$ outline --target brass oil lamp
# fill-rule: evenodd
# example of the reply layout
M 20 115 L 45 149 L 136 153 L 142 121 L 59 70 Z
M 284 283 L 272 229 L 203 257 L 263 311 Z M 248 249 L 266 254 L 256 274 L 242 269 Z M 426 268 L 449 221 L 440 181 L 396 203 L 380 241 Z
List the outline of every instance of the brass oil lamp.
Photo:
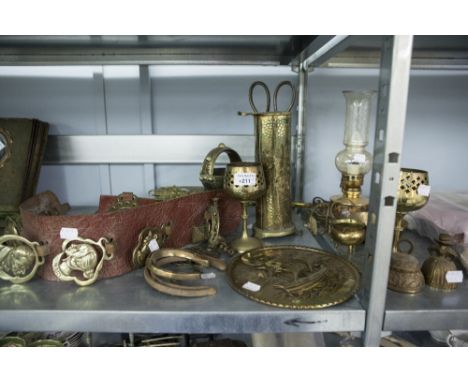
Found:
M 351 256 L 354 246 L 361 243 L 365 237 L 365 230 L 367 222 L 368 199 L 361 196 L 361 189 L 365 174 L 370 171 L 372 164 L 372 156 L 366 149 L 370 124 L 372 100 L 375 91 L 366 90 L 362 91 L 342 91 L 346 101 L 346 111 L 344 141 L 345 148 L 336 155 L 335 162 L 336 167 L 342 174 L 340 186 L 342 190 L 342 194 L 332 196 L 330 206 L 329 231 L 335 241 L 348 247 L 348 255 Z

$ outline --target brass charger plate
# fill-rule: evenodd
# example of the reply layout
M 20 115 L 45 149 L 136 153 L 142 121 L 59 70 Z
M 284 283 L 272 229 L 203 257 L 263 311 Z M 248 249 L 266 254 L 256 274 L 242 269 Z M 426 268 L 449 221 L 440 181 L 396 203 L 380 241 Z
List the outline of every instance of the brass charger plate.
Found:
M 233 289 L 252 300 L 277 307 L 295 309 L 310 309 L 323 308 L 341 303 L 352 297 L 359 287 L 360 277 L 358 269 L 346 259 L 315 248 L 295 246 L 270 246 L 256 249 L 242 255 L 235 256 L 229 265 L 227 272 L 229 281 Z

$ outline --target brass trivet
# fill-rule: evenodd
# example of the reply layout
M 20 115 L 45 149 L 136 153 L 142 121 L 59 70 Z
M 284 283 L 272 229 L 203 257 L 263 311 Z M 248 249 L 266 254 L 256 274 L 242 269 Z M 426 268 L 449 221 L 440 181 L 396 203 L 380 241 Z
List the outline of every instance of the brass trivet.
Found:
M 360 278 L 358 269 L 344 258 L 313 248 L 294 246 L 275 246 L 255 249 L 245 254 L 236 256 L 229 265 L 227 272 L 230 285 L 239 293 L 255 301 L 282 308 L 299 309 L 310 309 L 323 308 L 341 303 L 349 299 L 358 290 Z M 256 289 L 257 285 L 261 288 L 257 292 L 246 288 Z

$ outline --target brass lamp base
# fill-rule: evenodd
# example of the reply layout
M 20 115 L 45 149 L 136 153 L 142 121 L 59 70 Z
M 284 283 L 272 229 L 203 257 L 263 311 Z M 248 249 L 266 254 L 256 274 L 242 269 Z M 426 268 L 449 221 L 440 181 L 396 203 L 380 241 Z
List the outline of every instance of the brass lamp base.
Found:
M 363 197 L 349 198 L 343 195 L 335 195 L 330 198 L 331 204 L 331 214 L 336 218 L 353 218 L 358 220 L 363 224 L 367 225 L 367 220 L 369 200 Z
M 284 228 L 284 227 L 280 229 L 276 230 L 270 229 L 262 229 L 258 227 L 254 226 L 254 233 L 255 237 L 260 239 L 278 237 L 282 237 L 291 235 L 295 234 L 295 228 L 294 224 L 291 224 L 291 226 Z

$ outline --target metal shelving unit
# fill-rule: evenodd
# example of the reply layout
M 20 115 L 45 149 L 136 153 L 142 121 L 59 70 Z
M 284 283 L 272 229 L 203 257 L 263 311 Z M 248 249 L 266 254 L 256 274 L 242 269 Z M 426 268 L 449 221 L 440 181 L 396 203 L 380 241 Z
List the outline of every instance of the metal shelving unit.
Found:
M 78 288 L 74 285 L 46 281 L 37 279 L 25 285 L 9 285 L 3 282 L 0 287 L 0 330 L 37 331 L 134 332 L 163 333 L 227 333 L 296 332 L 364 331 L 365 312 L 356 295 L 345 303 L 330 308 L 311 310 L 294 310 L 275 308 L 254 302 L 235 292 L 229 285 L 225 273 L 215 271 L 216 279 L 206 280 L 206 284 L 217 287 L 217 295 L 205 298 L 187 299 L 168 296 L 154 291 L 144 281 L 142 269 L 116 278 L 103 280 L 90 287 Z M 275 245 L 301 245 L 319 247 L 318 242 L 307 232 L 292 238 L 270 239 L 266 244 Z M 295 221 L 297 228 L 302 223 L 296 214 Z
M 352 36 L 340 36 L 330 37 L 322 36 L 310 44 L 293 62 L 303 70 L 310 70 L 310 66 L 343 67 L 375 67 L 380 58 L 380 75 L 376 130 L 374 146 L 374 163 L 372 172 L 369 214 L 365 253 L 368 257 L 365 269 L 364 284 L 360 292 L 361 301 L 366 311 L 366 326 L 364 334 L 364 346 L 379 346 L 381 330 L 412 331 L 438 329 L 468 329 L 468 290 L 466 280 L 458 290 L 449 294 L 432 290 L 427 287 L 419 295 L 407 295 L 387 290 L 387 285 L 391 253 L 391 245 L 396 208 L 396 194 L 404 132 L 410 68 L 427 69 L 451 69 L 460 70 L 467 69 L 468 42 L 465 36 L 430 36 L 416 37 L 413 42 L 413 36 L 389 36 L 381 38 Z M 426 251 L 427 243 L 423 238 L 412 235 L 417 244 L 415 252 L 421 256 Z
M 380 81 L 368 229 L 364 254 L 367 258 L 362 287 L 358 295 L 346 303 L 327 309 L 307 311 L 295 311 L 271 308 L 248 300 L 232 291 L 220 273 L 214 282 L 219 294 L 209 299 L 181 300 L 154 293 L 143 281 L 141 272 L 136 272 L 114 279 L 104 280 L 89 288 L 80 289 L 72 285 L 59 285 L 39 280 L 20 286 L 0 285 L 0 330 L 72 330 L 118 332 L 246 332 L 363 331 L 363 345 L 378 346 L 382 330 L 409 330 L 438 329 L 451 327 L 468 328 L 468 304 L 461 302 L 466 294 L 466 284 L 454 294 L 441 296 L 427 290 L 419 296 L 405 296 L 386 291 L 396 206 L 396 194 L 404 132 L 410 66 L 429 68 L 468 68 L 468 49 L 463 39 L 438 39 L 436 46 L 430 44 L 430 37 L 414 40 L 412 36 L 371 37 L 367 36 L 247 36 L 212 37 L 208 36 L 150 37 L 127 36 L 29 37 L 0 37 L 0 65 L 138 64 L 143 78 L 149 64 L 223 64 L 290 65 L 298 74 L 299 87 L 298 110 L 298 123 L 295 140 L 295 200 L 302 200 L 305 126 L 306 93 L 308 72 L 319 66 L 338 67 L 374 67 L 380 61 Z M 70 136 L 53 139 L 46 158 L 53 163 L 88 163 L 89 158 L 86 150 L 60 151 L 63 146 L 57 139 L 64 139 L 71 142 L 88 138 Z M 271 244 L 300 244 L 320 247 L 319 243 L 307 233 L 302 236 L 271 241 Z M 139 163 L 172 163 L 163 152 L 156 157 L 141 157 Z M 164 145 L 163 140 L 174 136 L 151 136 L 152 143 Z M 192 155 L 191 162 L 199 162 L 206 151 L 204 147 L 200 152 Z M 102 147 L 117 136 L 99 136 Z M 121 154 L 115 151 L 110 160 L 114 163 L 122 163 Z M 110 163 L 104 158 L 94 158 L 92 163 Z M 250 136 L 235 136 L 239 142 L 247 142 Z M 191 135 L 176 138 L 190 141 Z M 133 138 L 144 142 L 146 138 L 141 136 Z

